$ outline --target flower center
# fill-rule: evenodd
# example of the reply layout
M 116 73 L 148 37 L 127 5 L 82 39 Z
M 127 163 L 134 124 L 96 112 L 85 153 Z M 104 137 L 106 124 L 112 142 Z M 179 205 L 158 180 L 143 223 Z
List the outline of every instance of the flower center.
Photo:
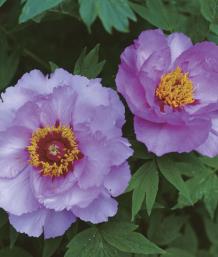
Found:
M 83 156 L 78 148 L 78 145 L 74 133 L 70 127 L 57 125 L 58 126 L 46 127 L 37 129 L 32 135 L 31 142 L 27 149 L 29 153 L 30 159 L 29 161 L 32 166 L 38 168 L 40 171 L 41 175 L 45 176 L 56 177 L 61 176 L 67 174 L 71 169 L 72 171 L 74 161 L 78 160 Z
M 162 76 L 161 80 L 156 90 L 156 96 L 162 101 L 166 104 L 174 108 L 178 108 L 195 102 L 195 100 L 193 97 L 193 91 L 194 91 L 192 82 L 189 78 L 187 73 L 183 73 L 181 69 L 182 68 L 177 67 L 175 70 Z

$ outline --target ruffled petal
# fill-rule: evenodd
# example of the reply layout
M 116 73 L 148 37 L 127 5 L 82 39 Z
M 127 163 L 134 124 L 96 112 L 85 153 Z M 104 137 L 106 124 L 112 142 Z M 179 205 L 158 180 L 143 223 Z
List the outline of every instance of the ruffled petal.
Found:
M 65 192 L 61 194 L 56 195 L 44 196 L 38 197 L 38 200 L 46 207 L 50 209 L 54 209 L 56 211 L 60 211 L 65 210 L 63 209 L 69 210 L 74 206 L 86 207 L 87 206 L 95 199 L 97 198 L 100 192 L 100 188 L 89 188 L 89 190 L 82 190 L 79 186 L 75 185 L 72 188 Z
M 27 102 L 27 103 L 17 110 L 13 124 L 16 126 L 22 126 L 29 129 L 33 131 L 40 127 L 40 109 L 37 104 L 36 104 L 32 102 Z
M 100 196 L 87 207 L 83 208 L 75 207 L 72 208 L 72 212 L 78 217 L 83 220 L 87 222 L 91 222 L 95 224 L 108 221 L 108 218 L 113 216 L 116 214 L 117 210 L 118 203 L 112 198 L 108 196 L 102 196 L 104 195 Z
M 210 131 L 209 135 L 206 141 L 196 149 L 198 152 L 206 156 L 213 157 L 217 155 L 218 155 L 218 118 L 213 118 L 212 121 L 212 127 Z
M 56 212 L 51 210 L 49 211 L 48 211 L 46 219 L 44 226 L 44 235 L 45 239 L 57 237 L 63 235 L 70 226 L 76 221 L 76 217 L 74 215 L 71 211 L 66 211 Z
M 27 213 L 32 212 L 38 209 L 40 205 L 39 204 L 32 192 L 32 189 L 29 182 L 29 176 L 31 171 L 32 173 L 32 169 L 31 167 L 27 167 L 26 169 L 21 172 L 18 176 L 12 179 L 0 179 L 0 207 L 4 209 L 6 211 L 12 214 L 17 215 L 21 215 Z
M 191 47 L 192 47 L 192 44 L 191 39 L 182 33 L 181 33 L 175 32 L 177 33 L 171 33 L 173 34 L 169 35 L 167 39 L 171 54 L 171 64 L 173 64 L 176 59 L 186 50 Z
M 27 234 L 28 236 L 37 237 L 39 237 L 44 231 L 44 235 L 45 239 L 57 237 L 63 235 L 67 229 L 71 226 L 71 224 L 75 222 L 76 219 L 72 212 L 63 211 L 61 212 L 57 212 L 43 208 L 41 208 L 36 211 L 18 216 L 10 214 L 9 215 L 9 219 L 10 223 L 18 232 Z
M 115 197 L 123 193 L 127 187 L 131 177 L 131 174 L 129 166 L 127 162 L 125 162 L 125 163 L 119 166 L 116 166 L 112 167 L 111 172 L 105 177 L 104 181 L 104 185 L 105 187 L 111 195 Z
M 19 216 L 11 214 L 9 214 L 9 219 L 10 223 L 18 232 L 27 234 L 28 236 L 35 237 L 39 237 L 43 232 L 43 226 L 44 226 L 48 210 L 47 210 L 43 208 L 30 213 L 24 214 Z
M 208 137 L 209 132 L 211 127 L 211 122 L 207 120 L 195 120 L 186 125 L 187 124 L 181 125 L 175 125 L 164 123 L 155 123 L 147 121 L 137 117 L 134 117 L 134 126 L 137 139 L 142 142 L 146 145 L 149 151 L 153 152 L 157 155 L 160 156 L 166 153 L 173 152 L 189 152 L 195 149 L 205 141 Z
M 24 149 L 28 146 L 30 137 L 31 137 L 31 131 L 23 127 L 12 127 L 7 130 L 8 131 L 0 132 L 0 165 L 1 169 L 0 174 L 0 178 L 12 178 L 19 174 L 28 164 L 28 152 Z
M 44 126 L 48 126 L 48 125 L 52 126 L 58 121 L 62 124 L 66 125 L 70 125 L 72 122 L 72 116 L 75 109 L 75 103 L 77 95 L 72 90 L 70 87 L 64 86 L 66 87 L 59 87 L 54 89 L 53 94 L 52 94 L 46 99 L 41 103 L 41 122 Z
M 51 179 L 51 177 L 45 176 L 41 176 L 39 171 L 36 169 L 31 172 L 30 177 L 30 181 L 33 192 L 36 197 L 37 198 L 41 199 L 44 197 L 48 197 L 53 196 L 64 193 L 66 191 L 73 187 L 77 180 L 77 178 L 75 175 L 74 171 L 70 172 L 67 173 L 66 176 L 54 177 L 56 178 Z

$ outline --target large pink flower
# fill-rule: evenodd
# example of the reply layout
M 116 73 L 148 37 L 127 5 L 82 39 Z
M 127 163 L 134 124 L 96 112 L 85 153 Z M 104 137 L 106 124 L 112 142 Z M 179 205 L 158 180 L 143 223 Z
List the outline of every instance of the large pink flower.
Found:
M 218 48 L 214 43 L 204 42 L 194 45 L 188 37 L 181 33 L 174 33 L 166 37 L 161 30 L 149 30 L 141 33 L 138 39 L 134 41 L 134 44 L 126 48 L 121 57 L 121 62 L 116 79 L 117 87 L 119 91 L 125 98 L 130 108 L 134 115 L 134 126 L 137 139 L 145 144 L 149 150 L 155 153 L 159 156 L 169 152 L 188 152 L 195 150 L 205 155 L 214 156 L 218 154 L 218 55 Z
M 58 69 L 50 76 L 44 76 L 38 69 L 26 74 L 20 79 L 15 87 L 9 87 L 1 97 L 3 101 L 0 105 L 0 115 L 1 119 L 0 130 L 0 206 L 9 213 L 9 221 L 18 231 L 26 233 L 31 236 L 38 236 L 44 233 L 45 238 L 62 235 L 65 231 L 78 217 L 82 220 L 97 223 L 106 221 L 117 212 L 117 202 L 112 198 L 121 194 L 125 189 L 130 178 L 130 171 L 126 160 L 132 153 L 128 141 L 122 137 L 122 127 L 124 123 L 124 108 L 117 95 L 112 89 L 102 87 L 99 79 L 90 80 L 81 76 L 74 76 L 62 69 Z

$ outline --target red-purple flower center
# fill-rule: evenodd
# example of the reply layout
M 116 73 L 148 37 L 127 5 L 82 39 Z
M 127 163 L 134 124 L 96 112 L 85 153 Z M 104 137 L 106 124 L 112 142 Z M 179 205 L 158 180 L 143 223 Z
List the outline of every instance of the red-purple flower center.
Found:
M 39 128 L 32 134 L 31 143 L 27 148 L 29 152 L 30 158 L 29 163 L 34 167 L 38 168 L 41 174 L 45 176 L 49 176 L 53 177 L 65 175 L 67 173 L 73 168 L 73 163 L 77 160 L 79 160 L 82 156 L 77 143 L 76 138 L 73 131 L 70 127 L 66 126 L 62 126 L 58 125 L 58 126 Z

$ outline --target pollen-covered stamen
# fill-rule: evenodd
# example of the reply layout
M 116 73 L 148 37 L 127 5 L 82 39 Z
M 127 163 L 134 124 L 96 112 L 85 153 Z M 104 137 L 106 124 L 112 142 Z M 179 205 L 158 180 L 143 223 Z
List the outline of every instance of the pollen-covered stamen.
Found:
M 64 175 L 72 169 L 74 161 L 80 159 L 82 155 L 78 148 L 78 145 L 74 133 L 70 127 L 66 126 L 57 125 L 57 126 L 41 128 L 37 129 L 32 135 L 31 142 L 30 146 L 27 147 L 30 157 L 29 163 L 40 170 L 41 175 L 54 177 Z
M 156 90 L 156 96 L 162 101 L 166 104 L 174 108 L 179 108 L 189 104 L 191 104 L 195 102 L 195 100 L 193 96 L 194 92 L 192 81 L 189 78 L 188 73 L 183 73 L 181 69 L 182 68 L 177 67 L 175 70 L 162 76 L 161 80 Z

